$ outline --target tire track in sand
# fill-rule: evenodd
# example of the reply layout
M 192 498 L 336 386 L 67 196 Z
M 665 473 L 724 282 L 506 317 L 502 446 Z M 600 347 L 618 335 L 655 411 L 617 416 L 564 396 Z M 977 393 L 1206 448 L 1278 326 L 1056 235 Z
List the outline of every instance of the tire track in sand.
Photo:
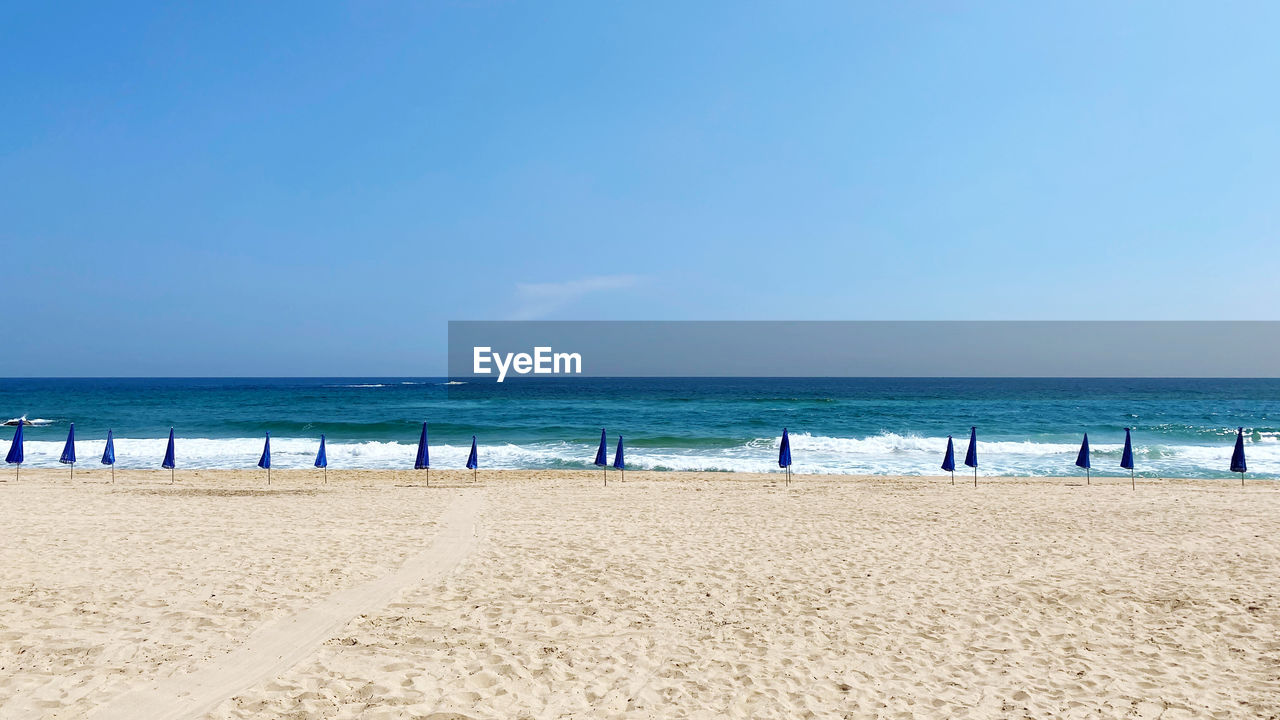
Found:
M 478 542 L 478 522 L 483 499 L 479 492 L 469 492 L 453 501 L 440 520 L 440 529 L 429 548 L 406 561 L 399 570 L 385 577 L 336 593 L 319 604 L 291 616 L 270 621 L 254 631 L 238 649 L 212 660 L 191 673 L 165 678 L 134 688 L 98 707 L 89 717 L 98 720 L 134 720 L 141 718 L 189 719 L 202 717 L 225 701 L 263 681 L 270 680 L 303 660 L 356 617 L 382 608 L 402 590 L 451 573 L 474 549 Z

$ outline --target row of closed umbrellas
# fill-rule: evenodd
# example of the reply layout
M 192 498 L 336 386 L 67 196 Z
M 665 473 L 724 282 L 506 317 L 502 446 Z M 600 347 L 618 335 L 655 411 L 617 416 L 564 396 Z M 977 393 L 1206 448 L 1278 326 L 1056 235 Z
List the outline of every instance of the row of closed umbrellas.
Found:
M 1240 472 L 1242 487 L 1244 483 L 1244 474 L 1247 470 L 1244 447 L 1243 427 L 1239 427 L 1230 465 L 1230 472 Z M 1119 467 L 1130 470 L 1131 476 L 1131 487 L 1137 488 L 1134 473 L 1135 468 L 1131 437 L 1131 428 L 1126 427 L 1124 447 Z M 792 460 L 788 430 L 784 428 L 780 445 L 778 465 L 787 471 L 787 482 L 789 485 Z M 977 470 L 978 466 L 976 425 L 971 430 L 968 446 L 963 464 L 974 469 L 974 485 L 977 486 Z M 1091 456 L 1088 435 L 1086 432 L 1074 465 L 1086 469 L 1087 482 L 1091 482 Z M 949 434 L 941 469 L 951 473 L 953 485 L 956 466 L 953 437 Z
M 427 423 L 423 422 L 413 469 L 428 471 L 427 479 L 428 485 L 430 465 Z M 18 473 L 24 460 L 23 431 L 24 422 L 19 422 L 6 458 L 7 463 L 16 465 Z M 1244 449 L 1243 427 L 1239 427 L 1229 471 L 1241 473 L 1242 486 L 1247 468 Z M 790 483 L 792 456 L 788 430 L 784 428 L 779 449 L 778 466 L 786 471 L 786 483 Z M 72 422 L 59 462 L 71 465 L 72 477 L 77 459 L 75 449 L 75 428 Z M 977 485 L 977 426 L 971 428 L 969 443 L 963 464 L 974 469 L 974 484 Z M 1131 429 L 1125 427 L 1125 440 L 1120 466 L 1131 471 L 1131 484 L 1135 487 Z M 1091 482 L 1091 459 L 1088 435 L 1086 432 L 1074 465 L 1086 469 L 1087 482 Z M 175 433 L 171 427 L 161 468 L 171 469 L 171 482 L 176 468 Z M 607 487 L 608 450 L 606 430 L 602 429 L 600 442 L 593 464 L 604 469 L 604 480 Z M 108 430 L 105 447 L 100 463 L 111 467 L 114 482 L 115 449 L 112 430 Z M 953 437 L 949 435 L 941 469 L 950 473 L 954 485 L 955 458 Z M 321 434 L 314 467 L 325 470 L 326 483 L 328 465 L 325 434 Z M 266 432 L 262 454 L 257 465 L 267 471 L 269 484 L 271 466 L 270 433 Z M 612 467 L 625 473 L 624 440 L 619 435 Z M 474 434 L 465 468 L 473 470 L 473 478 L 479 467 L 476 437 Z
M 15 465 L 18 473 L 25 458 L 23 428 L 26 422 L 19 422 L 6 457 L 6 462 Z M 75 447 L 75 425 L 71 423 L 60 459 L 61 463 L 70 465 L 72 477 L 77 459 Z M 413 469 L 430 469 L 427 424 L 424 422 Z M 177 466 L 175 447 L 175 428 L 170 428 L 165 454 L 161 464 L 162 469 L 171 469 L 171 482 Z M 111 467 L 114 483 L 114 466 L 116 462 L 113 431 L 109 429 L 100 463 Z M 319 446 L 313 467 L 324 470 L 326 482 L 328 462 L 325 435 L 321 433 Z M 257 466 L 268 471 L 268 484 L 272 465 L 269 431 L 265 436 L 264 447 Z M 476 436 L 473 436 L 466 468 L 477 472 L 479 466 Z

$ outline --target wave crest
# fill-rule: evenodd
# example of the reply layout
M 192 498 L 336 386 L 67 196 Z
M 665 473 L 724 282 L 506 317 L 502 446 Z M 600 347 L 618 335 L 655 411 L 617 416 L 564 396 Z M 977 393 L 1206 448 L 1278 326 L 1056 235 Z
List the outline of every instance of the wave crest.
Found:
M 843 438 L 799 433 L 790 434 L 796 472 L 827 474 L 939 475 L 947 438 L 884 433 L 862 438 Z M 630 444 L 627 451 L 628 468 L 691 471 L 775 472 L 779 437 L 761 437 L 719 447 Z M 983 441 L 979 438 L 979 473 L 985 475 L 1056 476 L 1081 474 L 1074 464 L 1077 444 L 1025 441 Z M 486 444 L 481 436 L 479 448 L 481 467 L 501 469 L 591 469 L 597 443 L 561 441 Z M 1138 443 L 1134 447 L 1139 474 L 1150 476 L 1191 477 L 1229 477 L 1230 443 L 1210 445 L 1162 445 Z M 262 449 L 262 438 L 177 438 L 178 468 L 254 468 Z M 414 442 L 376 441 L 344 442 L 331 439 L 326 447 L 331 468 L 378 469 L 412 468 L 416 447 Z M 168 438 L 115 438 L 116 457 L 121 468 L 158 468 Z M 273 465 L 277 468 L 311 468 L 319 439 L 272 436 Z M 1247 442 L 1248 463 L 1254 474 L 1280 476 L 1280 441 Z M 59 467 L 62 440 L 27 440 L 26 464 L 39 467 Z M 1092 448 L 1095 475 L 1127 475 L 1119 466 L 1121 444 L 1095 443 Z M 461 468 L 465 464 L 470 442 L 431 445 L 432 467 Z M 103 439 L 78 439 L 75 445 L 83 466 L 96 466 L 103 449 Z M 968 437 L 955 439 L 958 459 L 964 456 Z

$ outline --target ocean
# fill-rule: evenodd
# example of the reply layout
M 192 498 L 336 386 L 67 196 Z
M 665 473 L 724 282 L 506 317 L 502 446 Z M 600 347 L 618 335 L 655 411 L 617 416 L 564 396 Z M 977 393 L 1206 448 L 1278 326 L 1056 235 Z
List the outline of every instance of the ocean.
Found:
M 0 379 L 0 414 L 5 419 L 26 416 L 26 465 L 56 468 L 69 423 L 75 422 L 79 463 L 97 464 L 108 428 L 113 429 L 121 468 L 159 468 L 170 425 L 176 429 L 178 468 L 251 468 L 258 462 L 264 432 L 271 431 L 274 468 L 311 468 L 320 434 L 327 434 L 330 468 L 411 468 L 422 421 L 429 422 L 432 467 L 461 468 L 475 434 L 483 468 L 590 468 L 602 426 L 608 430 L 611 456 L 618 433 L 626 438 L 628 469 L 774 472 L 781 428 L 790 429 L 796 473 L 939 475 L 947 435 L 955 436 L 957 457 L 962 460 L 971 424 L 978 427 L 980 475 L 1058 476 L 1082 473 L 1073 465 L 1083 432 L 1089 432 L 1095 475 L 1128 475 L 1119 466 L 1125 427 L 1132 427 L 1139 476 L 1226 478 L 1236 427 L 1244 425 L 1250 475 L 1280 477 L 1280 379 L 1076 379 L 696 378 L 610 379 L 554 378 L 516 382 L 449 384 L 439 378 L 163 379 Z M 0 434 L 0 447 L 7 449 L 12 426 Z

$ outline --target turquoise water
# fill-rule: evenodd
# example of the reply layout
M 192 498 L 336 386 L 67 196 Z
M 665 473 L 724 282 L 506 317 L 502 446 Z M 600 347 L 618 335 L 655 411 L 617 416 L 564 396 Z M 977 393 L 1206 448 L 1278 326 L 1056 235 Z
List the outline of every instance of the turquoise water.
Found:
M 1073 464 L 1083 431 L 1090 434 L 1095 474 L 1124 474 L 1118 466 L 1124 427 L 1132 427 L 1140 476 L 1226 477 L 1236 426 L 1245 426 L 1251 474 L 1280 476 L 1280 380 L 1142 379 L 563 379 L 454 385 L 433 378 L 307 379 L 20 379 L 0 380 L 0 420 L 27 416 L 27 464 L 56 467 L 69 422 L 75 422 L 80 463 L 97 463 L 108 427 L 114 430 L 120 467 L 158 467 L 169 427 L 175 427 L 179 467 L 253 468 L 261 450 L 263 433 L 270 430 L 275 467 L 310 467 L 320 433 L 326 433 L 331 467 L 384 468 L 411 467 L 421 422 L 430 422 L 433 467 L 462 467 L 472 434 L 478 438 L 482 466 L 497 468 L 589 468 L 602 427 L 626 437 L 629 468 L 773 471 L 781 427 L 790 428 L 797 472 L 937 474 L 947 435 L 954 435 L 962 459 L 970 425 L 979 426 L 980 474 L 1058 475 L 1078 473 Z M 13 428 L 5 428 L 0 446 L 6 448 Z

